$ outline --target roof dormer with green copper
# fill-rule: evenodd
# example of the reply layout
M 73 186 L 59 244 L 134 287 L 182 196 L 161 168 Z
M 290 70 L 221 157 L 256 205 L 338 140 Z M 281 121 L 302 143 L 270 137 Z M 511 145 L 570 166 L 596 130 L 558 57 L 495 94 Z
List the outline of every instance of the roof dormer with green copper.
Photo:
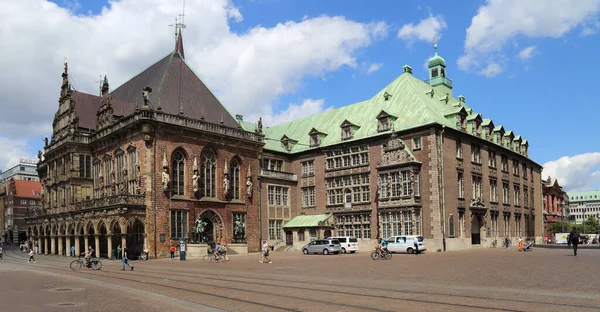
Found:
M 452 93 L 452 81 L 446 77 L 446 64 L 444 58 L 438 55 L 438 46 L 436 41 L 434 37 L 434 56 L 429 59 L 428 64 L 429 78 L 428 83 L 432 86 L 437 88 L 435 89 L 440 89 L 442 95 L 443 94 L 448 93 L 451 97 Z

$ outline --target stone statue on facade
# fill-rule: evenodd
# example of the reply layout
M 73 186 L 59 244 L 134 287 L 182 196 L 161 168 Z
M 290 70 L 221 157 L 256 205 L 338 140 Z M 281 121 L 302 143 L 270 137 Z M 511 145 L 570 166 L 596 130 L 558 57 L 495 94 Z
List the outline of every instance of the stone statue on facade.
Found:
M 46 137 L 44 137 L 44 147 L 47 147 L 48 145 L 48 138 Z
M 238 216 L 236 219 L 234 223 L 234 236 L 237 237 L 244 237 L 245 235 L 245 223 L 240 220 Z
M 247 177 L 246 187 L 246 191 L 247 195 L 249 198 L 252 197 L 252 189 L 253 185 L 251 177 Z
M 197 162 L 197 158 L 196 157 L 194 158 L 193 169 L 192 184 L 194 193 L 198 192 L 199 188 L 199 174 Z
M 144 102 L 144 106 L 148 106 L 149 104 L 149 93 L 152 92 L 152 88 L 149 87 L 145 87 L 142 91 L 142 97 Z
M 226 196 L 229 192 L 230 183 L 227 174 L 224 174 L 223 185 L 223 191 Z
M 170 182 L 170 178 L 168 173 L 168 169 L 163 167 L 162 180 L 163 191 L 168 191 L 168 183 Z
M 43 161 L 42 160 L 42 153 L 39 149 L 37 155 L 39 162 Z
M 259 117 L 258 123 L 257 126 L 257 131 L 258 133 L 262 133 L 263 127 L 262 121 L 262 117 Z
M 198 234 L 202 233 L 205 231 L 207 223 L 202 220 L 198 218 L 195 222 L 194 224 L 193 233 Z

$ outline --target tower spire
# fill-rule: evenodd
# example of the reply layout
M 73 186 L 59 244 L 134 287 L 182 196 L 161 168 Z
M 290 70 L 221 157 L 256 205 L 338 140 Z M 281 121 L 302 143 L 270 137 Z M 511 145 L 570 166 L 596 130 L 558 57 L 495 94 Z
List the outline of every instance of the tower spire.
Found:
M 175 37 L 176 41 L 175 46 L 175 51 L 179 53 L 181 56 L 181 58 L 185 59 L 183 44 L 182 35 L 182 29 L 186 28 L 186 24 L 184 23 L 185 9 L 185 0 L 183 0 L 183 2 L 182 13 L 178 15 L 179 16 L 175 18 L 175 23 L 168 26 L 173 26 L 175 30 Z

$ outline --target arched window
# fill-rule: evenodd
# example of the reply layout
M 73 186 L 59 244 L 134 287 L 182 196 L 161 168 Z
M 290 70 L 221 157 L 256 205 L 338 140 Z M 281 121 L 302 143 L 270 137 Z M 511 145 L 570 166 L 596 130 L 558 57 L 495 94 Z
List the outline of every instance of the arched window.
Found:
M 172 157 L 172 164 L 171 168 L 172 172 L 172 179 L 173 195 L 184 195 L 184 185 L 185 177 L 184 179 L 185 165 L 185 158 L 184 154 L 180 151 L 176 151 Z
M 231 160 L 230 167 L 230 189 L 232 198 L 238 200 L 240 199 L 240 166 L 239 161 L 235 158 Z
M 205 148 L 201 155 L 201 168 L 200 173 L 201 183 L 201 195 L 205 197 L 216 197 L 216 160 L 215 153 L 209 148 Z

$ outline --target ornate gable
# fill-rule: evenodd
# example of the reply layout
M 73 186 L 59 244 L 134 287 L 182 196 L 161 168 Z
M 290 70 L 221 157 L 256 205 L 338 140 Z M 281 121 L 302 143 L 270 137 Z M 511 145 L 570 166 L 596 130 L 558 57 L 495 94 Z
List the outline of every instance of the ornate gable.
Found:
M 324 132 L 317 129 L 313 127 L 309 132 L 310 142 L 310 147 L 316 147 L 320 146 L 322 138 L 324 138 L 328 134 Z
M 110 125 L 115 121 L 114 117 L 114 113 L 111 102 L 112 99 L 109 93 L 109 86 L 106 75 L 104 79 L 102 86 L 101 93 L 101 105 L 97 113 L 97 118 L 96 129 L 101 129 Z
M 298 141 L 290 138 L 287 135 L 283 135 L 280 140 L 280 141 L 282 145 L 287 151 L 291 151 L 293 147 Z
M 379 163 L 378 168 L 391 167 L 401 166 L 413 164 L 421 164 L 414 157 L 406 148 L 406 144 L 399 138 L 394 131 L 386 144 L 383 144 L 382 148 L 383 152 Z

